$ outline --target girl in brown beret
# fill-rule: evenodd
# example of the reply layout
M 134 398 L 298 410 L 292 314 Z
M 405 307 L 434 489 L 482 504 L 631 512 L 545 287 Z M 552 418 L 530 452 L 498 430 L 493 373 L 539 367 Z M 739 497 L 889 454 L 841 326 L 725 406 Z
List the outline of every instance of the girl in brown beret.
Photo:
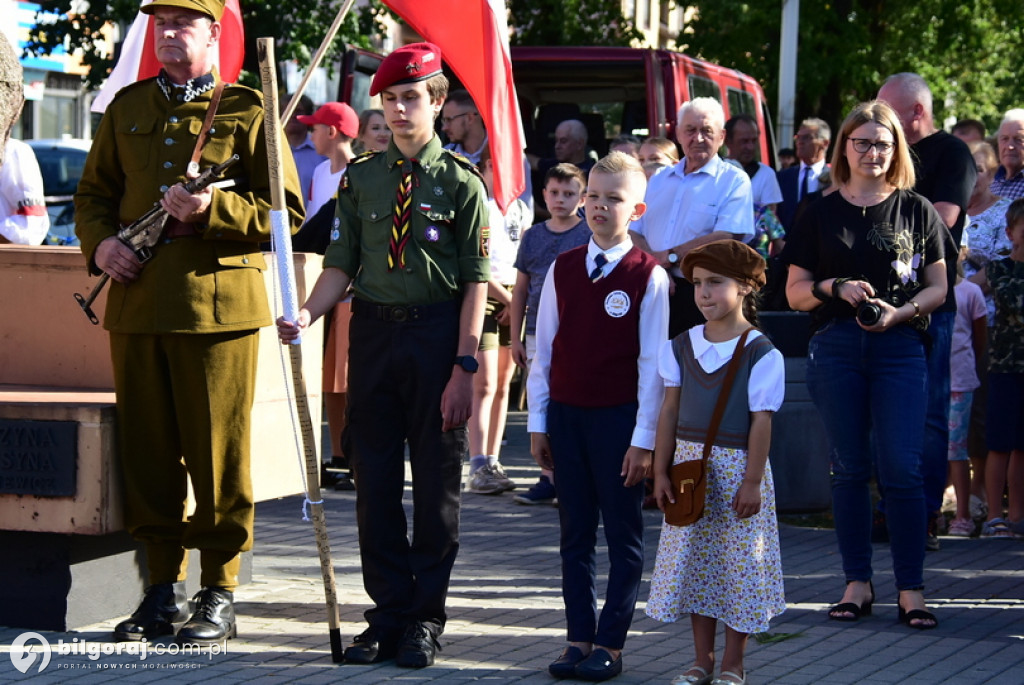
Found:
M 751 247 L 732 239 L 711 242 L 689 252 L 682 262 L 682 272 L 694 285 L 696 303 L 707 321 L 664 343 L 658 365 L 666 387 L 657 433 L 654 460 L 654 492 L 662 509 L 676 500 L 669 474 L 671 465 L 704 458 L 713 408 L 722 392 L 728 396 L 705 466 L 706 496 L 703 517 L 688 526 L 663 525 L 646 613 L 659 621 L 674 622 L 690 614 L 696 654 L 693 664 L 674 683 L 729 685 L 747 682 L 742 660 L 749 633 L 767 631 L 770 619 L 785 610 L 773 483 L 768 458 L 772 415 L 781 405 L 784 393 L 784 364 L 782 356 L 756 328 L 756 294 L 765 283 L 764 260 Z M 716 621 L 725 622 L 726 643 L 718 678 L 714 678 Z M 734 354 L 740 355 L 734 381 L 726 383 L 727 368 Z

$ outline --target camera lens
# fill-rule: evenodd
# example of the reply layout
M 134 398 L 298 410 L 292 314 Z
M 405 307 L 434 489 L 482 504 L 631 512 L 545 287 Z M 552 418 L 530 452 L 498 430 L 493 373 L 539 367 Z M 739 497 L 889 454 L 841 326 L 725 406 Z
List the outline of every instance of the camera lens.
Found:
M 869 301 L 863 301 L 857 306 L 856 313 L 857 320 L 865 326 L 872 326 L 880 320 L 882 313 L 881 307 L 876 303 Z

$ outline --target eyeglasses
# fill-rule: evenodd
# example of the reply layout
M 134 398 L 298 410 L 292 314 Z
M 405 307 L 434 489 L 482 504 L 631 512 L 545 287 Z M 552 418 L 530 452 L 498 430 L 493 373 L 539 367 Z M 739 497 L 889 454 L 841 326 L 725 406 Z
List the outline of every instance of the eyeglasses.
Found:
M 460 118 L 473 114 L 473 112 L 465 112 L 460 114 L 449 117 L 442 117 L 443 124 L 447 125 Z
M 894 150 L 894 143 L 889 141 L 882 141 L 874 142 L 868 139 L 860 138 L 849 138 L 848 140 L 851 142 L 855 151 L 862 154 L 867 153 L 873 147 L 879 155 L 888 155 Z

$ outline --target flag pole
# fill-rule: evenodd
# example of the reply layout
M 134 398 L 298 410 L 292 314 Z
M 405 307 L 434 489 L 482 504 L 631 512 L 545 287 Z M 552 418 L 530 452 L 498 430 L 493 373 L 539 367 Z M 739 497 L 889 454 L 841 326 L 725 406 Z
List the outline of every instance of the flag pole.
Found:
M 335 19 L 324 38 L 311 63 L 306 69 L 303 77 L 298 88 L 293 94 L 280 118 L 280 122 L 282 126 L 286 125 L 291 118 L 315 70 L 319 65 L 340 28 L 341 24 L 353 5 L 355 0 L 345 0 Z
M 257 38 L 258 58 L 264 99 L 265 115 L 264 122 L 269 164 L 272 207 L 270 214 L 285 319 L 296 321 L 298 308 L 297 293 L 285 199 L 281 149 L 281 126 L 277 112 L 277 85 L 273 38 Z M 295 401 L 302 435 L 305 469 L 306 503 L 310 508 L 325 590 L 332 660 L 338 664 L 344 660 L 340 634 L 340 617 L 334 572 L 319 482 L 320 466 L 316 448 L 315 437 L 302 370 L 302 356 L 300 340 L 288 345 Z

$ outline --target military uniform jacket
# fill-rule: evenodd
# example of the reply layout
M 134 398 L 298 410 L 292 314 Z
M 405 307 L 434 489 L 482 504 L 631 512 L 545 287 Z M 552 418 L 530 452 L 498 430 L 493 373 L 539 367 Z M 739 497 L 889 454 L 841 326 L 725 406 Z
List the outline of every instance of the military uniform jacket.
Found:
M 405 250 L 406 266 L 389 271 L 387 258 L 395 208 L 396 194 L 401 178 L 401 153 L 392 141 L 386 151 L 362 155 L 350 163 L 343 178 L 330 245 L 323 265 L 340 269 L 354 279 L 353 286 L 356 297 L 375 303 L 389 305 L 412 305 L 444 302 L 459 297 L 462 283 L 488 281 L 491 275 L 486 246 L 489 216 L 484 184 L 472 164 L 442 147 L 436 135 L 415 156 L 412 190 L 411 236 Z
M 137 281 L 126 287 L 111 280 L 104 320 L 105 329 L 121 333 L 206 333 L 253 329 L 271 323 L 262 273 L 266 266 L 258 244 L 269 239 L 270 186 L 261 94 L 244 86 L 226 86 L 199 163 L 201 170 L 222 162 L 237 152 L 241 160 L 226 171 L 226 178 L 238 180 L 237 187 L 213 190 L 208 223 L 197 225 L 198 235 L 159 242 Z M 212 97 L 210 74 L 173 89 L 158 76 L 123 88 L 107 108 L 92 145 L 75 198 L 76 230 L 92 273 L 99 273 L 93 258 L 98 244 L 151 209 L 170 186 L 183 180 Z M 291 231 L 298 230 L 303 214 L 299 183 L 291 155 L 284 155 L 285 189 Z

